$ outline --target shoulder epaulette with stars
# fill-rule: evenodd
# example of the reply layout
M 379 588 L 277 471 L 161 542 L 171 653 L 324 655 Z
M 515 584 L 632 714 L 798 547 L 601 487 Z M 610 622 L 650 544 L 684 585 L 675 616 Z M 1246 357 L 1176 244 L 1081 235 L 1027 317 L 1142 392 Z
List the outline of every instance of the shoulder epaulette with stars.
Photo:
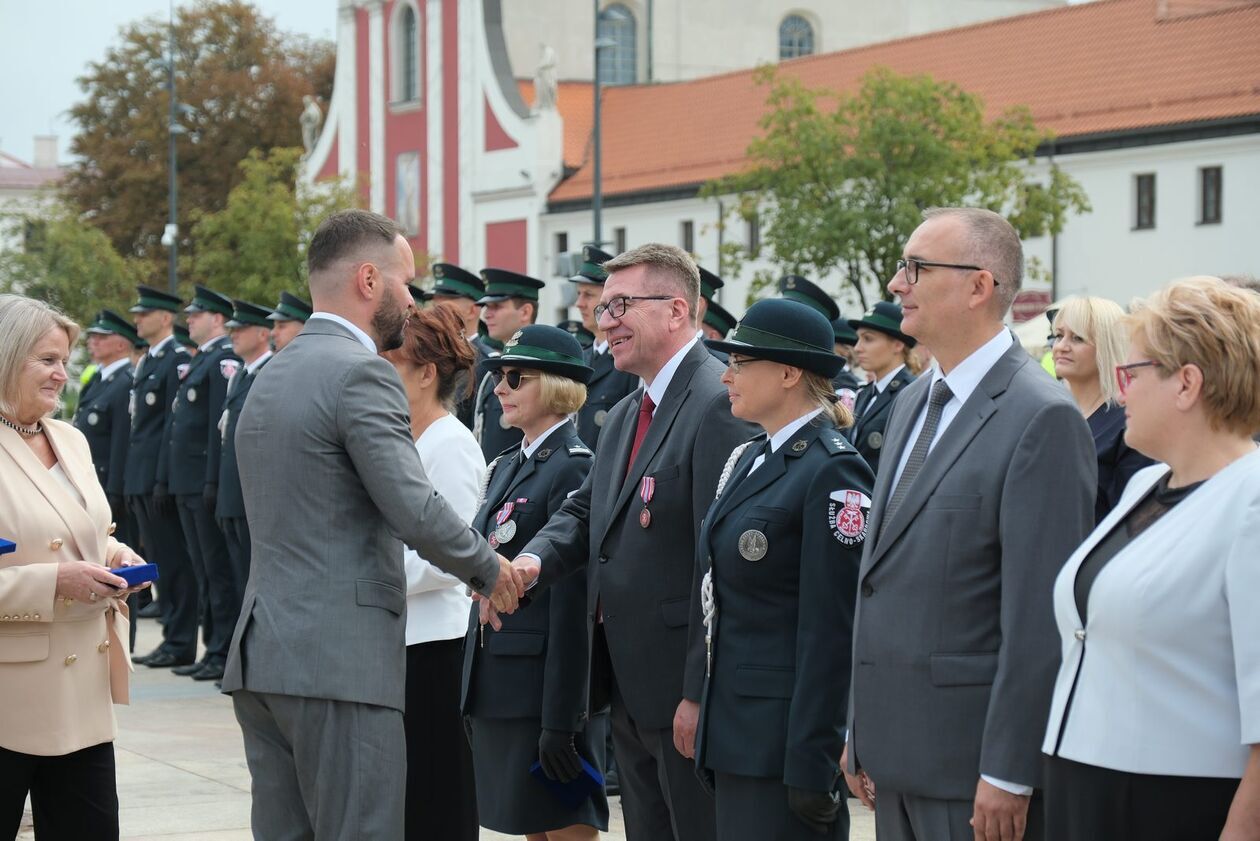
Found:
M 820 441 L 829 454 L 833 455 L 846 452 L 856 452 L 838 431 L 828 431 L 819 436 Z
M 570 446 L 567 448 L 568 452 L 571 456 L 579 456 L 592 457 L 593 459 L 594 453 L 588 448 L 579 444 Z

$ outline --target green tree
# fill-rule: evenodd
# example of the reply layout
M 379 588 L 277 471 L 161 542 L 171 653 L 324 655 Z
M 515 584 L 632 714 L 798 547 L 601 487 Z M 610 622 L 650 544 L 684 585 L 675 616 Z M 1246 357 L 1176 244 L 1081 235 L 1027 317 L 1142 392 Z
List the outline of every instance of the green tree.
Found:
M 26 251 L 0 252 L 0 292 L 15 292 L 43 300 L 60 308 L 83 327 L 90 324 L 99 310 L 107 307 L 124 314 L 135 299 L 135 286 L 141 274 L 138 266 L 119 255 L 105 235 L 98 229 L 80 219 L 67 208 L 57 208 L 45 217 L 14 221 L 27 228 Z
M 321 182 L 313 188 L 295 188 L 302 148 L 274 148 L 268 153 L 254 149 L 239 165 L 239 182 L 230 192 L 222 211 L 197 214 L 191 237 L 193 248 L 193 276 L 197 281 L 229 295 L 262 304 L 273 304 L 282 290 L 304 290 L 306 286 L 305 249 L 319 222 L 336 210 L 357 206 L 360 195 L 353 185 L 341 181 Z
M 1087 196 L 1075 181 L 1053 166 L 1043 179 L 1028 168 L 1038 147 L 1052 136 L 1037 127 L 1026 107 L 1014 107 L 987 121 L 982 99 L 951 83 L 937 81 L 925 75 L 900 76 L 883 67 L 868 72 L 856 94 L 807 88 L 799 79 L 768 67 L 755 71 L 758 83 L 768 86 L 767 111 L 760 122 L 763 133 L 748 145 L 749 168 L 704 186 L 703 196 L 740 196 L 731 213 L 746 219 L 759 214 L 762 234 L 757 254 L 740 244 L 727 245 L 723 257 L 726 270 L 762 256 L 783 272 L 821 277 L 837 273 L 866 308 L 869 296 L 885 295 L 904 244 L 929 206 L 981 206 L 1004 214 L 1024 238 L 1060 232 L 1069 213 L 1089 211 Z M 754 280 L 754 293 L 774 278 L 763 271 Z
M 220 210 L 242 175 L 236 166 L 251 150 L 301 145 L 300 117 L 304 94 L 329 99 L 336 53 L 332 43 L 285 35 L 253 6 L 241 0 L 204 0 L 179 6 L 173 23 L 177 102 L 190 108 L 177 121 L 188 131 L 177 138 L 181 253 L 194 213 Z M 168 116 L 167 59 L 171 39 L 166 19 L 148 18 L 124 28 L 117 43 L 78 80 L 86 98 L 69 112 L 79 128 L 71 149 L 79 157 L 62 188 L 73 206 L 104 231 L 121 254 L 145 260 L 150 280 L 163 286 L 167 251 L 159 245 L 168 212 Z

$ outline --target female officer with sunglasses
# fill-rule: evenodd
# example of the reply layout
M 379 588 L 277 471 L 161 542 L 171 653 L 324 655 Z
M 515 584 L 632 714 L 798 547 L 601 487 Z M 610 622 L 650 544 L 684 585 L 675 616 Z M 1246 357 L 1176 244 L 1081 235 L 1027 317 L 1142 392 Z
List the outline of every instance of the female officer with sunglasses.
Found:
M 719 481 L 718 495 L 702 523 L 698 552 L 705 577 L 701 591 L 708 655 L 696 754 L 697 769 L 715 789 L 718 835 L 724 841 L 782 841 L 848 838 L 848 813 L 839 791 L 857 577 L 871 500 L 873 474 L 864 460 L 839 431 L 853 421 L 849 410 L 837 401 L 830 382 L 843 363 L 834 353 L 832 325 L 819 313 L 791 300 L 769 299 L 753 304 L 729 341 L 706 340 L 707 346 L 730 354 L 724 379 L 734 416 L 759 424 L 766 434 L 734 450 Z
M 544 776 L 567 783 L 583 773 L 579 756 L 601 769 L 605 734 L 588 734 L 586 718 L 589 659 L 585 576 L 574 576 L 538 594 L 528 607 L 504 618 L 501 631 L 482 623 L 474 604 L 466 640 L 461 701 L 472 742 L 480 824 L 486 828 L 531 839 L 593 839 L 608 826 L 607 800 L 601 788 L 576 807 L 564 806 L 530 770 L 537 761 Z M 506 345 L 502 355 L 487 361 L 506 422 L 522 431 L 523 441 L 500 454 L 490 465 L 474 525 L 502 555 L 513 558 L 548 520 L 570 493 L 578 489 L 591 469 L 594 454 L 581 442 L 570 416 L 583 405 L 592 369 L 583 362 L 581 346 L 570 334 L 554 326 L 530 325 L 517 332 Z

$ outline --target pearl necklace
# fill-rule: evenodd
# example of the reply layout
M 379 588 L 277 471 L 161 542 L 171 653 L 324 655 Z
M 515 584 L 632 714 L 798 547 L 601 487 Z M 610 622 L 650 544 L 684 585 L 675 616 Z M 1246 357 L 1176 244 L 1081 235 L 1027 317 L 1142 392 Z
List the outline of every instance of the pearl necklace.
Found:
M 0 422 L 12 429 L 25 438 L 31 438 L 43 431 L 41 422 L 37 420 L 33 427 L 27 427 L 17 424 L 0 414 Z

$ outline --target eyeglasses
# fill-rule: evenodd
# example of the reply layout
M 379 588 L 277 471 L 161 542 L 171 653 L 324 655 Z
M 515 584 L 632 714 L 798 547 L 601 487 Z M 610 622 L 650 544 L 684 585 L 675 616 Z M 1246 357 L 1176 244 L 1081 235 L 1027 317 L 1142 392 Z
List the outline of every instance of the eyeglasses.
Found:
M 761 358 L 748 358 L 736 359 L 732 356 L 728 356 L 727 363 L 727 368 L 734 374 L 739 374 L 744 366 L 757 362 L 766 361 L 771 361 Z
M 611 299 L 605 304 L 599 304 L 592 311 L 597 322 L 607 312 L 613 319 L 620 319 L 624 316 L 630 301 L 672 300 L 674 296 L 619 296 Z
M 907 282 L 911 285 L 916 285 L 919 281 L 919 272 L 922 267 L 946 268 L 960 270 L 985 271 L 982 267 L 973 265 L 959 264 L 919 260 L 914 258 L 898 259 L 896 263 L 898 272 L 904 272 Z M 1000 285 L 994 277 L 994 286 Z
M 523 380 L 539 378 L 539 374 L 526 374 L 519 370 L 504 371 L 500 369 L 491 371 L 492 380 L 496 388 L 505 379 L 510 390 L 516 390 L 520 387 Z
M 1140 368 L 1147 367 L 1161 367 L 1159 362 L 1148 360 L 1116 366 L 1115 371 L 1118 389 L 1121 397 L 1125 396 L 1134 379 L 1133 371 Z

